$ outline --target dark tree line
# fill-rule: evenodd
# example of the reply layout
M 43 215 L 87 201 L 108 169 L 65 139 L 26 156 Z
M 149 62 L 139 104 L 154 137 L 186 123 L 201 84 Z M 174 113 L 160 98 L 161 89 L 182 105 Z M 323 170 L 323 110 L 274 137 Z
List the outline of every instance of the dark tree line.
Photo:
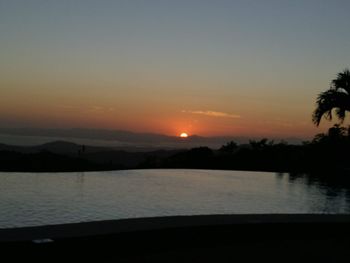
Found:
M 338 171 L 347 171 L 350 167 L 348 160 L 348 153 L 350 150 L 350 138 L 349 129 L 335 125 L 325 134 L 318 134 L 311 142 L 305 142 L 301 145 L 291 145 L 286 142 L 276 142 L 266 139 L 256 140 L 252 140 L 247 144 L 238 144 L 232 141 L 224 145 L 218 150 L 213 150 L 207 147 L 200 147 L 178 153 L 165 159 L 160 159 L 142 163 L 139 168 L 185 168 L 208 169 L 249 170 L 285 172 L 307 172 L 318 171 L 323 172 Z

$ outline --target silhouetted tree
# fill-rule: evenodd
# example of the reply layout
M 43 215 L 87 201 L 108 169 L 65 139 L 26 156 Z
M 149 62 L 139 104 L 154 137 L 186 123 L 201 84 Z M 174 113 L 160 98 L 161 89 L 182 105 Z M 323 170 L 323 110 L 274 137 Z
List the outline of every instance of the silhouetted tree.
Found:
M 320 134 L 315 135 L 312 141 L 312 144 L 316 144 L 322 142 L 326 139 L 327 135 L 323 133 L 318 133 Z M 305 146 L 309 145 L 309 142 L 304 142 L 303 146 L 304 145 Z
M 346 128 L 342 127 L 338 124 L 334 125 L 333 127 L 329 128 L 328 132 L 328 136 L 331 138 L 338 139 L 343 139 L 346 135 Z
M 232 153 L 236 151 L 238 147 L 237 143 L 233 141 L 231 141 L 227 143 L 220 148 L 219 151 L 223 153 Z
M 254 140 L 250 140 L 249 143 L 252 149 L 255 150 L 260 150 L 265 149 L 269 146 L 271 146 L 275 143 L 274 142 L 273 140 L 270 141 L 266 138 L 265 138 L 258 141 Z
M 338 124 L 335 124 L 334 126 L 328 129 L 328 133 L 327 134 L 321 133 L 316 135 L 312 141 L 313 144 L 322 143 L 336 143 L 336 142 L 340 143 L 344 143 L 348 140 L 349 132 L 348 134 L 349 128 L 342 127 Z
M 335 110 L 336 115 L 342 123 L 344 121 L 346 112 L 350 110 L 350 73 L 349 69 L 345 69 L 344 71 L 337 74 L 337 78 L 332 81 L 329 90 L 323 92 L 318 95 L 316 108 L 313 113 L 312 120 L 314 124 L 318 126 L 323 116 L 328 120 L 332 120 L 332 110 L 336 109 Z

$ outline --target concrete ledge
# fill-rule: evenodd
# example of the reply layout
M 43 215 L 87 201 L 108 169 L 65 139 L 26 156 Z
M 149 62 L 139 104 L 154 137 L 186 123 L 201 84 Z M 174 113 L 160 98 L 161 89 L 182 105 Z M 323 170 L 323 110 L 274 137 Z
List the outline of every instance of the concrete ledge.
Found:
M 7 229 L 0 229 L 0 249 L 3 256 L 9 257 L 14 261 L 25 261 L 45 262 L 49 261 L 66 262 L 75 261 L 118 262 L 261 262 L 266 260 L 270 262 L 347 262 L 350 257 L 350 215 L 294 215 L 222 215 L 180 216 L 128 219 L 94 222 Z
M 137 218 L 114 220 L 75 223 L 18 228 L 0 229 L 0 242 L 28 241 L 47 238 L 54 239 L 58 239 L 95 236 L 100 235 L 109 235 L 134 232 L 160 230 L 164 229 L 179 228 L 208 227 L 250 225 L 296 225 L 325 224 L 350 225 L 350 215 L 329 215 L 307 214 L 256 214 L 252 215 L 206 215 L 184 216 L 155 217 L 147 218 Z

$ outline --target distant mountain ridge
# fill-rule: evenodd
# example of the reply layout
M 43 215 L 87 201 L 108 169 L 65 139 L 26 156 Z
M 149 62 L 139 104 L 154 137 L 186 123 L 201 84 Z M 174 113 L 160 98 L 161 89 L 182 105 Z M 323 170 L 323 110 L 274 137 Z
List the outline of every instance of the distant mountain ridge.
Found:
M 45 171 L 58 171 L 93 170 L 101 170 L 118 169 L 135 168 L 149 159 L 160 158 L 166 158 L 184 150 L 155 150 L 147 152 L 131 152 L 115 149 L 108 147 L 98 147 L 86 145 L 81 145 L 64 141 L 53 141 L 53 142 L 32 146 L 19 146 L 3 144 L 0 143 L 0 170 L 17 171 L 41 171 L 42 168 Z
M 128 169 L 153 169 L 157 168 L 174 169 L 213 169 L 240 170 L 284 172 L 302 173 L 311 172 L 330 174 L 337 173 L 348 175 L 350 170 L 346 154 L 349 149 L 349 140 L 346 136 L 341 145 L 335 141 L 324 141 L 320 142 L 314 141 L 308 144 L 296 145 L 281 143 L 274 143 L 268 140 L 252 141 L 248 144 L 240 144 L 230 143 L 217 150 L 203 146 L 190 149 L 156 150 L 145 152 L 119 150 L 108 147 L 100 147 L 78 144 L 62 141 L 56 141 L 40 145 L 30 146 L 19 146 L 0 144 L 0 171 L 27 172 L 58 172 L 81 171 L 94 171 Z
M 0 134 L 4 134 L 22 136 L 34 136 L 41 137 L 39 136 L 62 138 L 66 141 L 74 141 L 70 139 L 76 138 L 94 140 L 100 140 L 118 142 L 123 146 L 140 147 L 150 147 L 170 149 L 172 148 L 176 149 L 181 148 L 191 148 L 201 146 L 207 146 L 215 149 L 220 147 L 229 141 L 235 141 L 241 144 L 249 142 L 249 138 L 245 137 L 226 136 L 206 137 L 196 135 L 192 135 L 185 139 L 174 136 L 152 133 L 137 133 L 129 131 L 119 130 L 87 129 L 80 128 L 64 129 L 53 129 L 31 128 L 0 128 Z M 302 140 L 295 138 L 284 139 L 290 143 L 300 144 Z
M 79 145 L 71 142 L 63 141 L 53 141 L 53 142 L 32 146 L 21 146 L 11 145 L 0 143 L 0 151 L 13 151 L 23 153 L 36 153 L 44 151 L 48 151 L 53 153 L 62 154 L 76 154 L 80 151 L 82 151 L 82 145 Z M 109 151 L 112 150 L 108 147 L 106 147 L 84 146 L 84 150 L 90 152 L 88 153 L 95 152 Z

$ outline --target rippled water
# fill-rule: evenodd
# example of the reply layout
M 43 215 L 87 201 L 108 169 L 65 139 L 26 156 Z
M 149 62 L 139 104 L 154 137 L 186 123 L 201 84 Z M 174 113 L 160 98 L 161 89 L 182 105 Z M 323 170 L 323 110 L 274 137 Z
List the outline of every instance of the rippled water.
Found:
M 213 214 L 282 213 L 350 213 L 350 191 L 345 188 L 332 186 L 304 177 L 292 177 L 287 174 L 279 174 L 258 172 L 195 170 L 129 170 L 123 171 L 72 173 L 0 173 L 0 228 L 88 221 L 137 217 L 177 215 Z

